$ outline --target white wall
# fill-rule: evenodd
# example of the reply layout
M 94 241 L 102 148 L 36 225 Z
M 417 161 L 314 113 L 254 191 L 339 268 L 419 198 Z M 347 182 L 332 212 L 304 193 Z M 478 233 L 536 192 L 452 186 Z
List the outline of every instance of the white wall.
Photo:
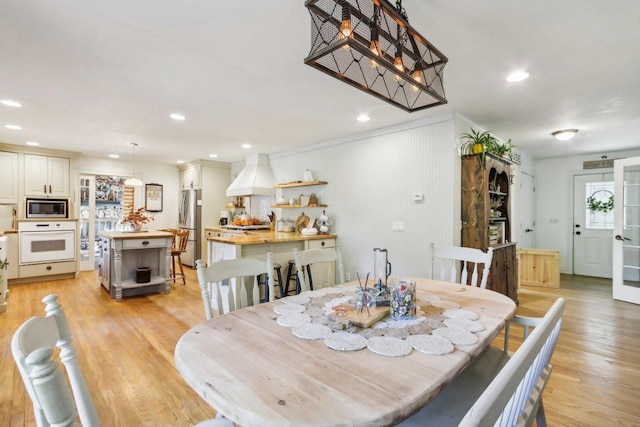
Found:
M 459 240 L 459 185 L 458 159 L 454 134 L 454 115 L 447 114 L 348 138 L 318 144 L 291 152 L 278 153 L 269 157 L 278 182 L 301 180 L 305 169 L 309 169 L 317 180 L 327 180 L 329 185 L 312 188 L 319 198 L 319 203 L 327 203 L 326 213 L 334 222 L 329 231 L 338 235 L 338 243 L 342 245 L 346 271 L 354 278 L 357 271 L 361 276 L 373 271 L 373 248 L 388 248 L 393 276 L 428 276 L 430 260 L 429 244 L 451 244 Z M 311 218 L 318 218 L 323 209 L 282 209 L 283 215 L 294 219 L 303 211 Z M 287 192 L 287 197 L 310 193 L 310 189 L 298 188 Z M 392 222 L 404 222 L 405 232 L 392 232 Z M 413 193 L 423 193 L 425 200 L 417 203 L 413 201 Z
M 156 229 L 178 226 L 178 191 L 179 173 L 177 167 L 173 165 L 169 165 L 149 163 L 136 159 L 136 176 L 146 183 L 163 184 L 163 211 L 153 213 L 154 221 L 148 224 L 149 228 Z M 94 175 L 112 175 L 130 177 L 132 170 L 131 162 L 114 159 L 95 158 L 82 155 L 73 160 L 73 165 L 71 173 L 71 198 L 75 207 L 79 206 L 79 176 L 83 174 Z M 137 187 L 135 191 L 135 208 L 145 205 L 144 187 Z M 79 213 L 74 211 L 73 216 L 79 217 Z
M 543 159 L 534 161 L 534 171 L 536 187 L 536 222 L 535 233 L 536 247 L 540 249 L 551 249 L 560 251 L 560 273 L 573 274 L 573 175 L 584 174 L 583 165 L 584 161 L 600 160 L 603 155 L 610 159 L 617 159 L 631 157 L 640 155 L 640 150 L 621 152 L 604 152 L 596 154 L 550 159 Z M 612 169 L 593 169 L 588 171 L 593 173 L 606 172 L 612 172 Z

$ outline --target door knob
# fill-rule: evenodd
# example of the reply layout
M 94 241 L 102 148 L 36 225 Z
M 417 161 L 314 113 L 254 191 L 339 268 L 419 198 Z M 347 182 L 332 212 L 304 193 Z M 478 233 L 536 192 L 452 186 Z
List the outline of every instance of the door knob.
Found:
M 582 233 L 579 231 L 578 231 L 574 234 L 579 235 Z
M 630 241 L 631 239 L 624 237 L 623 237 L 620 235 L 616 235 L 615 238 L 617 240 L 623 241 L 625 240 Z
M 528 233 L 534 231 L 531 229 L 527 228 L 526 230 L 525 228 L 525 233 Z

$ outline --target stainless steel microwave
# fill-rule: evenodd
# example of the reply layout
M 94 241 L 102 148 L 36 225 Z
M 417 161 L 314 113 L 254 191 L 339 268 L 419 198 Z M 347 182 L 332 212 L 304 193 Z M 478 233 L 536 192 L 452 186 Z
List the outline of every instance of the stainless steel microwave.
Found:
M 26 198 L 26 218 L 68 218 L 68 199 L 46 199 Z

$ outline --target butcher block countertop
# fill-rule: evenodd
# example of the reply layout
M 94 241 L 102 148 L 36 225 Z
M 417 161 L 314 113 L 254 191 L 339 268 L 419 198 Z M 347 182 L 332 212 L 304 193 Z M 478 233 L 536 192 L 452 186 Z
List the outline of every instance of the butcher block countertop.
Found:
M 19 231 L 16 229 L 3 229 L 5 230 L 0 230 L 0 236 L 6 234 L 15 234 Z
M 162 231 L 151 230 L 147 231 L 134 232 L 112 231 L 104 231 L 100 232 L 101 236 L 111 239 L 119 240 L 136 239 L 163 238 L 168 237 L 173 237 L 173 233 Z
M 296 232 L 279 232 L 266 230 L 264 231 L 235 231 L 235 233 L 245 233 L 241 235 L 229 235 L 230 231 L 217 227 L 205 228 L 206 237 L 208 241 L 239 245 L 248 245 L 270 243 L 290 242 L 295 241 L 334 239 L 338 236 L 334 234 L 326 234 L 306 235 Z

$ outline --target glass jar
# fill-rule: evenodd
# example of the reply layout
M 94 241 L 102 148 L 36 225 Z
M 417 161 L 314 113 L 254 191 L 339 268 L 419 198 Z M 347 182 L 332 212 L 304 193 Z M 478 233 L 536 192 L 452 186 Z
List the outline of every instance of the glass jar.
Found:
M 391 286 L 392 284 L 390 295 L 390 316 L 396 320 L 410 320 L 416 317 L 416 283 L 409 280 L 402 279 L 395 283 L 392 279 Z

